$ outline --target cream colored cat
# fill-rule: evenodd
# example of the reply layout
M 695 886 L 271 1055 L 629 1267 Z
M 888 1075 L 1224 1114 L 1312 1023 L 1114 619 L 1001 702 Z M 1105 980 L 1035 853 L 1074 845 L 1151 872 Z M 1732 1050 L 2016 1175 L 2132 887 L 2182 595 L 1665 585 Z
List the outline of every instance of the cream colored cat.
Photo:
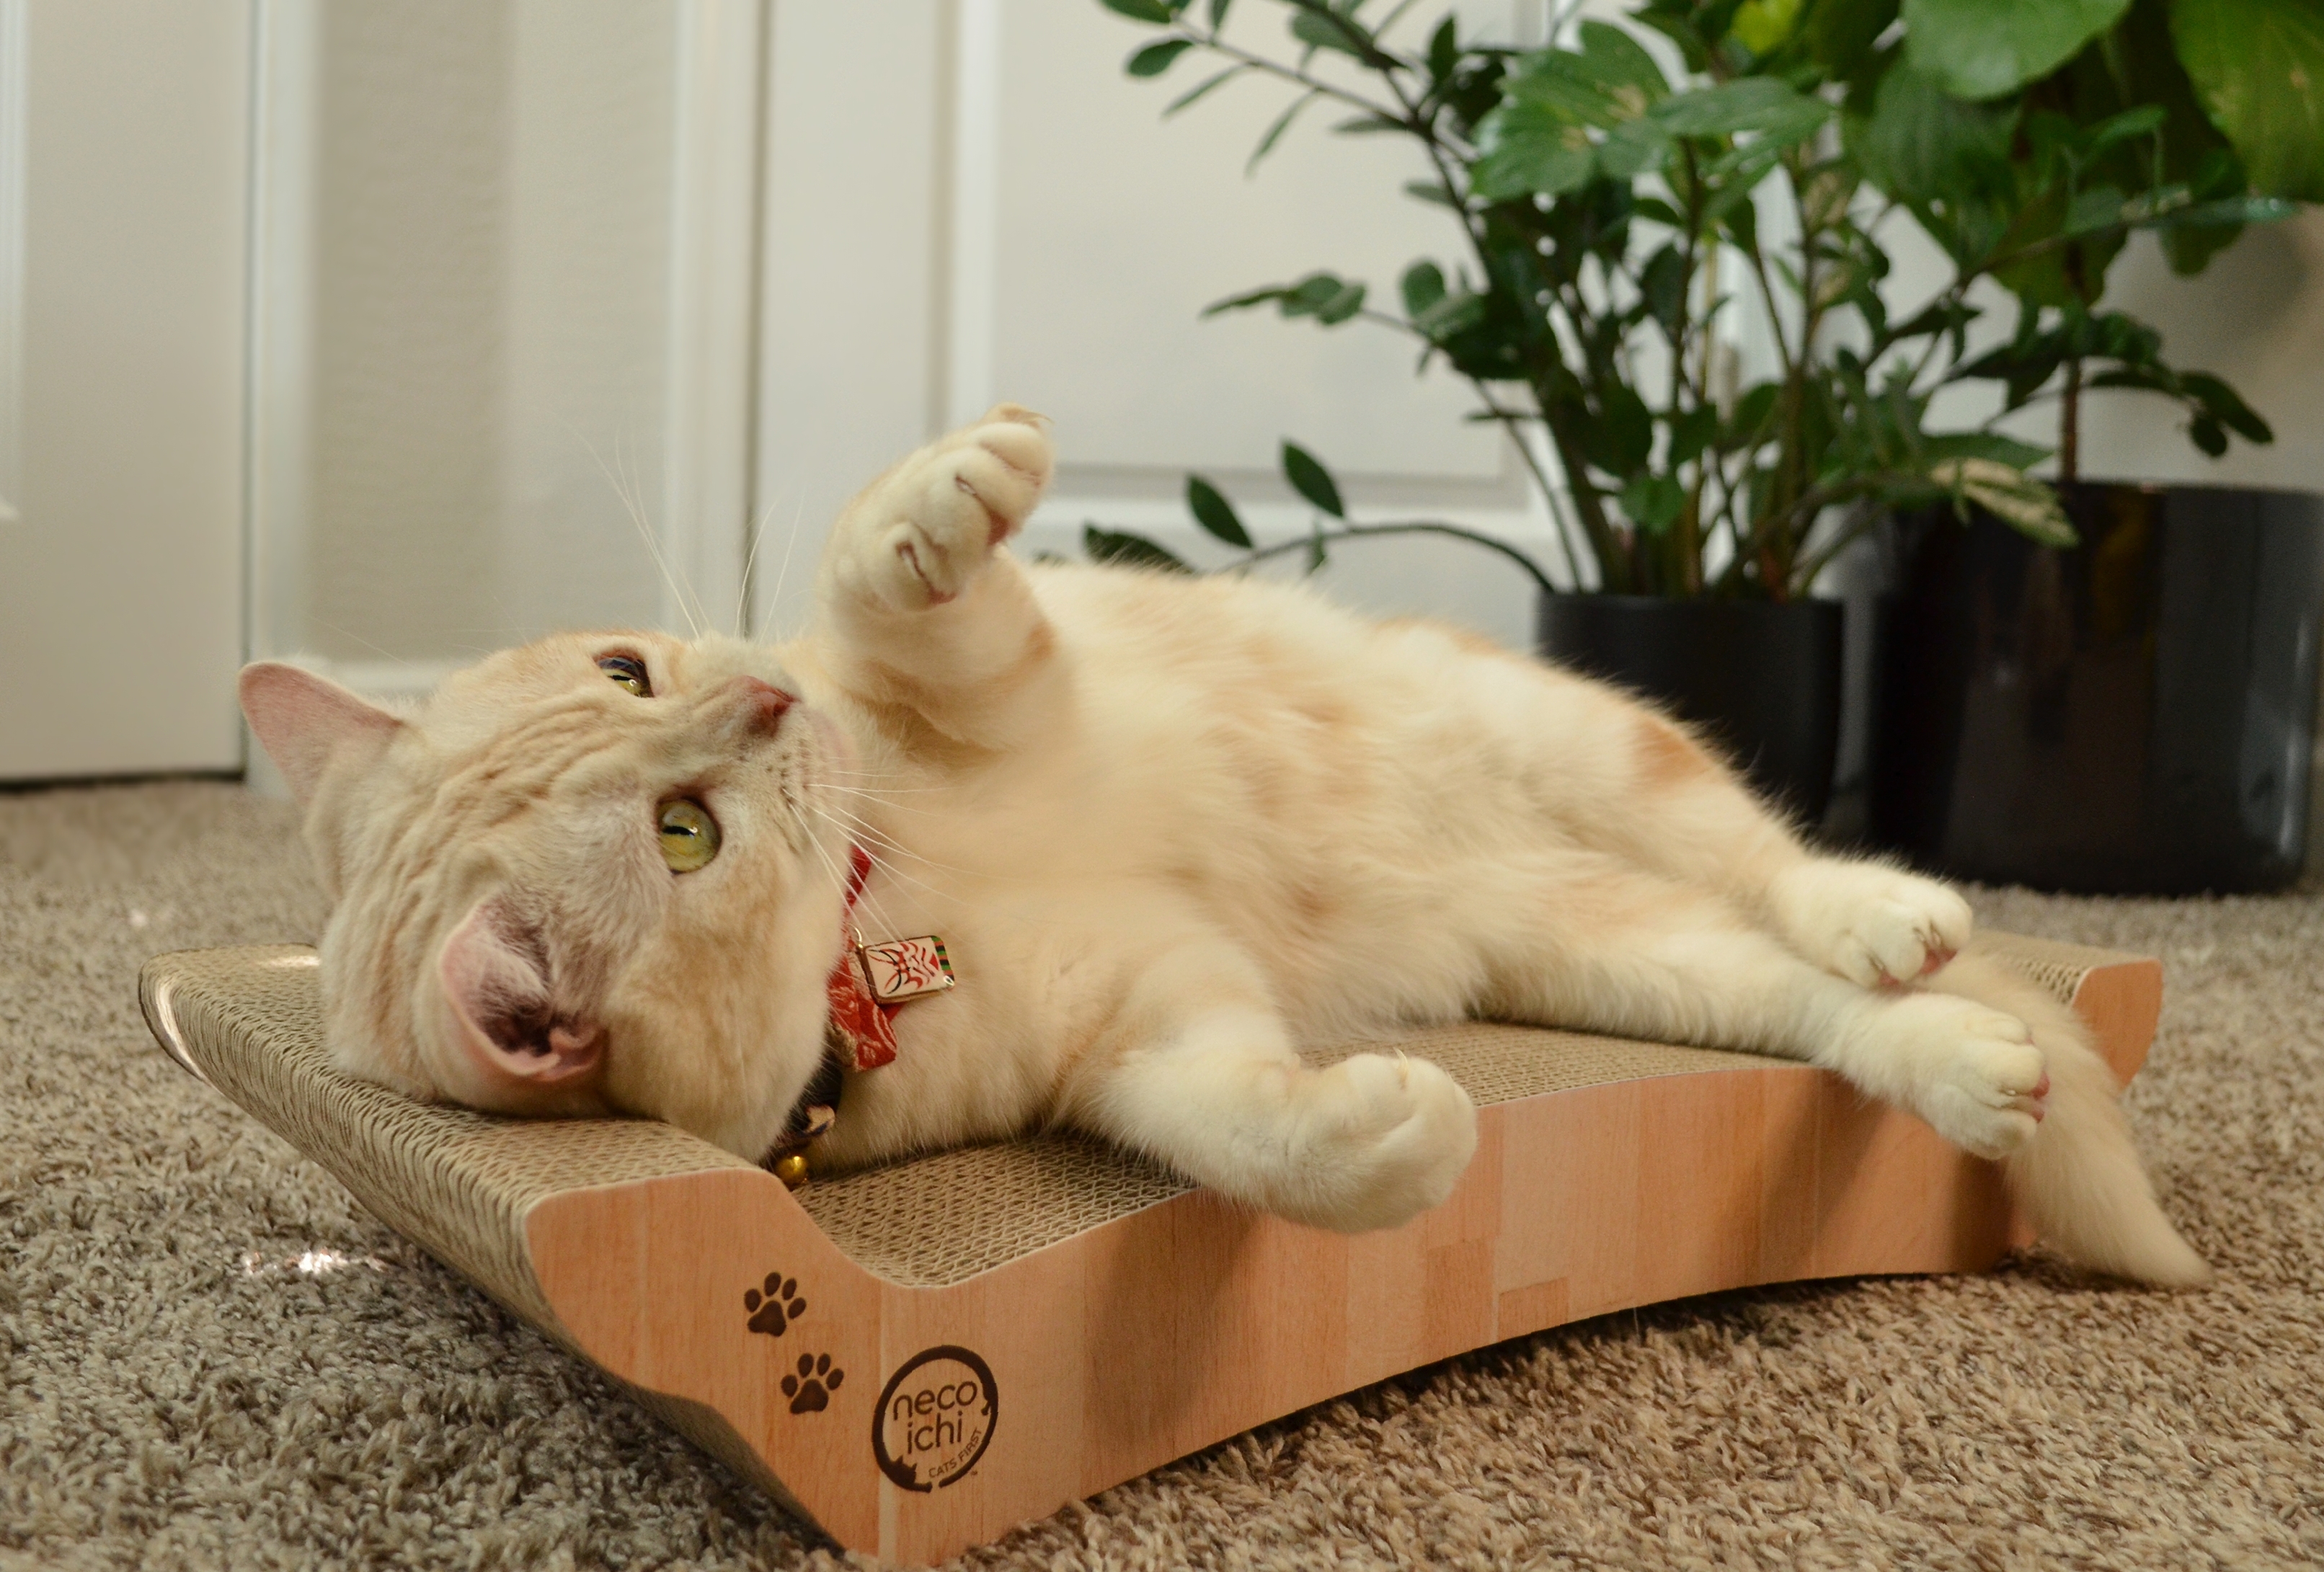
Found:
M 821 565 L 816 625 L 785 647 L 634 633 L 558 636 L 488 658 L 401 717 L 286 665 L 250 666 L 241 690 L 252 726 L 308 808 L 307 834 L 335 906 L 321 949 L 332 1048 L 344 1069 L 421 1096 L 515 1113 L 641 1112 L 756 1159 L 776 1140 L 825 1056 L 825 980 L 841 949 L 852 849 L 878 859 L 853 915 L 868 939 L 943 935 L 959 986 L 896 1012 L 897 1061 L 846 1078 L 841 1117 L 816 1160 L 841 1164 L 1061 1124 L 1101 1134 L 1255 1206 L 1341 1230 L 1394 1226 L 1445 1198 L 1473 1152 L 1474 1110 L 1434 1063 L 1373 1053 L 1309 1070 L 1299 1043 L 1477 1015 L 1761 1051 L 1823 1064 L 1974 1153 L 2001 1160 L 2043 1234 L 2085 1264 L 2163 1283 L 2200 1282 L 2208 1272 L 2157 1209 L 2115 1103 L 2116 1086 L 2065 1009 L 1972 956 L 1969 907 L 1930 880 L 1810 852 L 1682 730 L 1613 690 L 1426 623 L 1370 624 L 1292 587 L 1067 565 L 1021 566 L 1005 548 L 1052 472 L 1044 421 L 1007 405 L 897 464 L 844 510 Z

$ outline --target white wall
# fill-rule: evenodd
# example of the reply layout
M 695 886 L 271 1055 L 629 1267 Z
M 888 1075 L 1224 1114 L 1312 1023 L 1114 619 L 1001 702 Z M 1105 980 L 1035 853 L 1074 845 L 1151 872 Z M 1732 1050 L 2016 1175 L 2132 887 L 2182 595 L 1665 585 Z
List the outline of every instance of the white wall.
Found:
M 261 543 L 295 581 L 263 605 L 257 652 L 321 655 L 371 686 L 393 685 L 399 664 L 425 682 L 447 664 L 558 626 L 660 621 L 666 610 L 659 574 L 631 505 L 663 522 L 677 95 L 674 9 L 604 0 L 289 0 L 272 8 L 278 59 L 273 87 L 279 163 L 270 213 L 273 360 L 262 359 L 262 401 L 298 407 L 269 428 L 262 461 Z

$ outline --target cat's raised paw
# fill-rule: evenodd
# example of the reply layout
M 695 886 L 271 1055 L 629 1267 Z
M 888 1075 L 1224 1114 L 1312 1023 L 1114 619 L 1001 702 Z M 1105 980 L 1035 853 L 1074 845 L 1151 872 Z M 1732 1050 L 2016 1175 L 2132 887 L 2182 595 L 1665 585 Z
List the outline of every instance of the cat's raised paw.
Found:
M 1811 962 L 1868 988 L 1894 988 L 1938 970 L 1967 945 L 1974 923 L 1968 903 L 1941 883 L 1874 864 L 1815 860 L 1779 875 L 1768 893 L 1776 924 L 1792 948 Z
M 854 501 L 841 523 L 856 537 L 856 573 L 877 599 L 898 610 L 911 610 L 957 599 L 989 560 L 994 549 L 1017 533 L 1038 503 L 1054 471 L 1054 453 L 1043 418 L 1018 405 L 1002 403 L 976 423 L 916 452 Z

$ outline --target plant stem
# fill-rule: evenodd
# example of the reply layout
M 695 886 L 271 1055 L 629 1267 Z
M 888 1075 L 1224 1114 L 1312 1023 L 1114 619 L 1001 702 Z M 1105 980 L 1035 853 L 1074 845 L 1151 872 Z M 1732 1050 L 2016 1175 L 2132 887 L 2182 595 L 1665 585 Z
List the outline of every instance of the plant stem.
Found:
M 1572 523 L 1544 469 L 1517 427 L 1525 418 L 1499 408 L 1481 382 L 1472 378 L 1470 382 L 1480 403 L 1501 423 L 1541 493 L 1555 527 L 1560 550 L 1575 591 L 1583 588 L 1579 565 L 1580 558 L 1572 538 Z
M 2061 416 L 2061 438 L 2058 453 L 2059 480 L 2061 484 L 2071 485 L 2077 483 L 2079 465 L 2079 409 L 2081 389 L 2082 367 L 2080 356 L 2073 356 L 2067 359 Z
M 1182 27 L 1169 34 L 1234 60 L 1250 68 L 1299 84 L 1314 92 L 1336 99 L 1388 122 L 1403 122 L 1406 119 L 1388 107 L 1361 96 L 1322 80 L 1299 69 L 1288 67 L 1266 57 L 1226 42 L 1215 32 L 1206 33 Z

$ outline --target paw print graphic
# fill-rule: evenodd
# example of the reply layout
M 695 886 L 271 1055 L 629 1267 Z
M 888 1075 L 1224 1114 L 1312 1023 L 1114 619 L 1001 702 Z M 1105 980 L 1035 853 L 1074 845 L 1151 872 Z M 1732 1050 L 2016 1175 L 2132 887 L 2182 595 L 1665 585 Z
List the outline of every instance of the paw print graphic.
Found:
M 796 1322 L 807 1307 L 804 1300 L 797 1296 L 797 1280 L 786 1278 L 778 1271 L 768 1274 L 761 1289 L 747 1290 L 744 1299 L 746 1310 L 751 1313 L 748 1324 L 750 1331 L 779 1337 L 792 1322 Z
M 779 1384 L 783 1394 L 791 1399 L 788 1411 L 794 1414 L 821 1411 L 829 1405 L 829 1393 L 838 1388 L 844 1380 L 844 1371 L 833 1366 L 828 1355 L 809 1356 L 802 1354 L 797 1361 L 797 1374 L 785 1374 Z

